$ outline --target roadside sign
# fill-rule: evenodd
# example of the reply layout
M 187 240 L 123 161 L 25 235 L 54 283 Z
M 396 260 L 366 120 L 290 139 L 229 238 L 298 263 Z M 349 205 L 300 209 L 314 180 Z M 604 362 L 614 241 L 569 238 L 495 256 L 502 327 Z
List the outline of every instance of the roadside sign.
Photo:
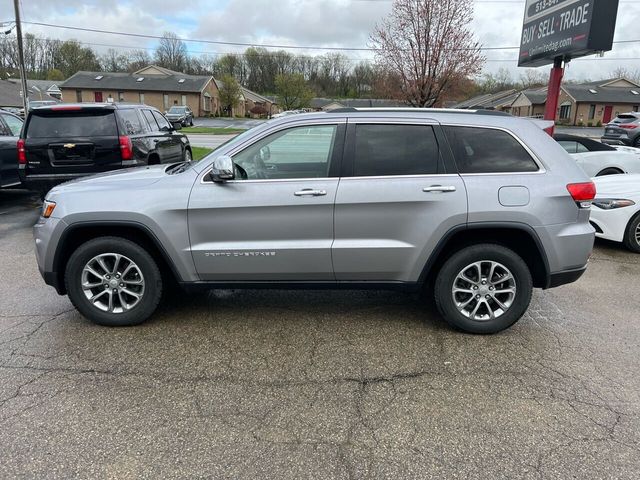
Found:
M 518 66 L 535 67 L 553 63 L 554 58 L 561 57 L 565 61 L 599 52 L 611 50 L 619 0 L 527 0 L 525 10 Z

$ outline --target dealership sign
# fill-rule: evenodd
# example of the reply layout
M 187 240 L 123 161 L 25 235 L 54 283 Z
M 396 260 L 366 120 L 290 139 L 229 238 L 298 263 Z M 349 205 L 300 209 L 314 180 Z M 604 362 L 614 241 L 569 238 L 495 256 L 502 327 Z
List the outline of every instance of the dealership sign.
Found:
M 619 0 L 527 0 L 525 11 L 518 66 L 534 67 L 552 63 L 555 57 L 562 57 L 565 61 L 598 52 L 611 50 Z

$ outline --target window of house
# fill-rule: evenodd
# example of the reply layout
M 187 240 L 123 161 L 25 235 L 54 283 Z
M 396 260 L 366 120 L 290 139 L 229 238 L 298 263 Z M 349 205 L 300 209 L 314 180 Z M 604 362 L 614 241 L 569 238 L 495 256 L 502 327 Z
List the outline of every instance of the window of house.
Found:
M 589 108 L 589 112 L 588 117 L 589 120 L 593 120 L 595 117 L 596 104 L 591 104 Z
M 141 122 L 135 109 L 119 109 L 117 111 L 120 118 L 123 126 L 127 135 L 133 135 L 143 133 L 144 130 Z
M 187 99 L 186 95 L 181 95 L 181 105 L 186 106 L 187 104 Z
M 165 110 L 168 110 L 169 106 L 169 95 L 167 94 L 163 94 L 163 105 Z
M 159 127 L 158 124 L 155 119 L 151 110 L 145 110 L 147 109 L 143 110 L 142 111 L 143 115 L 149 127 L 150 131 L 159 131 Z
M 444 129 L 454 154 L 457 167 L 460 173 L 499 173 L 530 172 L 539 171 L 538 166 L 532 157 L 512 135 L 502 130 L 474 127 L 445 126 Z
M 292 128 L 274 133 L 248 147 L 234 156 L 232 161 L 242 169 L 243 179 L 321 178 L 328 176 L 330 163 L 337 130 L 337 125 L 318 125 Z
M 571 114 L 571 104 L 569 103 L 563 103 L 560 107 L 560 111 L 559 118 L 562 119 L 569 119 Z
M 124 92 L 118 92 L 118 101 L 120 102 L 124 102 L 125 100 Z
M 638 105 L 634 105 L 633 107 L 633 111 L 636 112 L 640 111 L 639 110 L 639 106 Z
M 145 94 L 142 92 L 140 92 L 139 95 L 139 103 L 144 104 L 145 102 Z
M 439 157 L 439 149 L 432 126 L 416 125 L 385 125 L 375 124 L 367 125 L 356 125 L 354 163 L 353 176 L 378 176 L 434 174 L 438 173 Z
M 206 95 L 203 98 L 203 109 L 208 112 L 211 111 L 211 97 L 210 97 Z
M 82 90 L 76 90 L 76 101 L 79 103 L 83 102 L 82 101 Z

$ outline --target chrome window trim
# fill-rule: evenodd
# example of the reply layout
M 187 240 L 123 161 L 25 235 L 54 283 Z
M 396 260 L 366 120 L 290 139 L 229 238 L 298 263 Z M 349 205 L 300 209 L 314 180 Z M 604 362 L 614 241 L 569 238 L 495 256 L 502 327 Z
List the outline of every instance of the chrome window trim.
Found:
M 355 176 L 339 177 L 341 181 L 355 180 L 376 179 L 395 179 L 430 178 L 434 177 L 443 178 L 449 177 L 450 178 L 460 178 L 459 174 L 446 173 L 444 174 L 423 174 L 401 175 L 387 175 L 365 176 Z
M 461 176 L 476 176 L 499 175 L 537 175 L 546 173 L 547 171 L 543 163 L 533 151 L 513 132 L 505 127 L 467 124 L 451 123 L 442 123 L 441 127 L 463 127 L 498 130 L 508 134 L 518 142 L 532 158 L 538 167 L 538 171 L 530 172 L 499 172 L 477 173 L 465 173 L 458 171 Z M 454 162 L 455 160 L 455 154 L 454 156 Z
M 239 184 L 256 183 L 285 183 L 289 182 L 312 181 L 325 181 L 333 180 L 337 181 L 340 180 L 340 177 L 303 177 L 301 178 L 271 179 L 262 179 L 240 180 L 231 180 L 220 182 L 215 182 L 211 180 L 206 180 L 202 179 L 200 183 L 210 184 L 211 183 L 230 184 L 241 183 Z

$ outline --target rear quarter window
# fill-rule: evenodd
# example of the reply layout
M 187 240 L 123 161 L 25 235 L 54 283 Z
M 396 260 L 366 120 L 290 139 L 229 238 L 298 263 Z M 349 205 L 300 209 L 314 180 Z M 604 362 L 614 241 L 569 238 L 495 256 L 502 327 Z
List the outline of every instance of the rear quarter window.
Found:
M 524 147 L 510 134 L 504 131 L 495 129 L 478 127 L 444 126 L 443 128 L 453 151 L 459 173 L 505 173 L 534 172 L 539 170 L 538 165 Z
M 118 115 L 120 118 L 121 124 L 125 133 L 128 135 L 134 135 L 143 133 L 144 131 L 141 121 L 137 113 L 134 109 L 123 109 L 118 111 Z
M 108 111 L 92 112 L 73 111 L 32 114 L 28 124 L 26 132 L 26 138 L 65 137 L 94 137 L 117 136 L 118 134 L 115 116 L 113 110 Z

